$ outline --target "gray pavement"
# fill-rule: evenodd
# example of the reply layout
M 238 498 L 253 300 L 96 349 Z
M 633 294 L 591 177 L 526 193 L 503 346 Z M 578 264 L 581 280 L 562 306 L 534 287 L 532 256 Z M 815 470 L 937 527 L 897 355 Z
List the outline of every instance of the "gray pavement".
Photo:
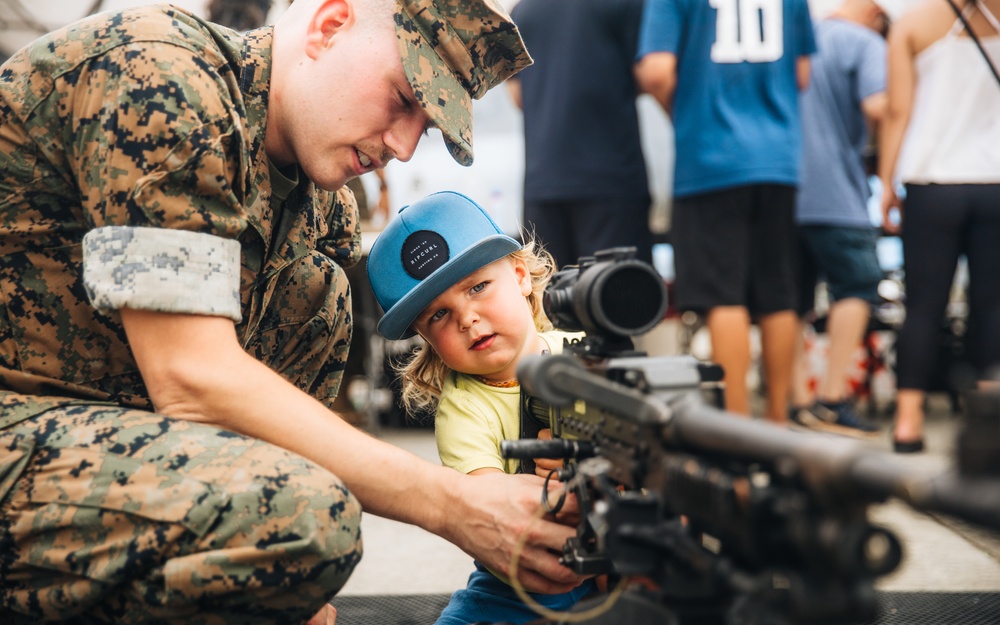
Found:
M 466 579 L 473 569 L 473 559 L 450 543 L 417 527 L 366 514 L 362 518 L 364 556 L 340 595 L 427 594 L 450 593 L 465 586 Z M 381 429 L 378 434 L 381 438 L 432 462 L 439 462 L 432 430 L 402 429 Z
M 916 512 L 900 502 L 891 501 L 872 507 L 871 518 L 895 531 L 904 543 L 904 562 L 897 571 L 879 581 L 877 588 L 884 591 L 932 592 L 1000 592 L 1000 535 L 949 518 Z M 366 514 L 363 523 L 365 557 L 340 595 L 392 595 L 449 593 L 463 586 L 473 564 L 470 557 L 449 543 L 417 528 Z M 926 453 L 898 458 L 921 468 L 942 469 L 951 466 L 954 442 L 960 420 L 951 414 L 945 397 L 931 396 L 926 432 L 928 448 Z M 384 429 L 377 434 L 383 439 L 429 460 L 437 462 L 433 433 L 428 430 Z M 891 450 L 887 433 L 882 439 L 867 444 L 877 449 Z
M 983 529 L 943 515 L 930 515 L 917 512 L 900 502 L 892 501 L 872 508 L 872 518 L 896 531 L 903 541 L 906 557 L 897 571 L 881 580 L 877 587 L 889 591 L 1000 592 L 1000 532 Z M 954 466 L 955 442 L 962 418 L 952 414 L 946 398 L 942 395 L 931 395 L 925 433 L 928 448 L 926 453 L 900 456 L 900 460 L 917 466 L 943 470 Z M 890 450 L 889 434 L 875 446 Z

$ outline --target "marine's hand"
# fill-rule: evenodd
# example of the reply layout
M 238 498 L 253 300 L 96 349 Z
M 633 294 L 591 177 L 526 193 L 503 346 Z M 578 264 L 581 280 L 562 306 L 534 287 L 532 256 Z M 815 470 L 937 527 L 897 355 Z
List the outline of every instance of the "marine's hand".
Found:
M 575 534 L 575 528 L 547 519 L 539 519 L 543 480 L 535 476 L 494 474 L 471 477 L 461 475 L 457 481 L 462 508 L 449 515 L 450 523 L 441 533 L 475 558 L 493 570 L 509 576 L 511 557 L 521 536 L 525 535 L 525 545 L 520 556 L 517 574 L 523 586 L 529 591 L 548 593 L 564 593 L 579 585 L 584 579 L 559 563 L 558 556 L 566 540 Z M 567 514 L 576 513 L 576 500 L 568 496 L 565 506 Z M 562 486 L 556 483 L 551 486 L 553 502 Z

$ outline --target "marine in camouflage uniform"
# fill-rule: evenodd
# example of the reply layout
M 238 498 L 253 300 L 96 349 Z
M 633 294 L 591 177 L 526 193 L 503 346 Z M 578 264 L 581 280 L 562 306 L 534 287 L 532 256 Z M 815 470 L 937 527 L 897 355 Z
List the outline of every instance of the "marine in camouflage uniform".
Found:
M 337 393 L 351 338 L 351 296 L 343 269 L 361 258 L 356 202 L 348 190 L 321 191 L 295 166 L 278 171 L 264 154 L 273 28 L 239 34 L 165 5 L 102 14 L 53 33 L 22 50 L 0 68 L 0 619 L 6 624 L 68 619 L 75 622 L 223 624 L 305 622 L 342 586 L 361 556 L 360 506 L 336 476 L 305 458 L 259 440 L 155 413 L 121 324 L 120 307 L 232 318 L 243 349 L 328 407 Z M 444 79 L 425 75 L 431 30 L 476 5 L 448 0 L 441 15 L 431 0 L 402 0 L 396 14 L 399 43 L 410 84 L 431 87 Z M 529 61 L 522 47 L 518 55 L 486 62 L 475 57 L 461 87 L 475 98 Z M 441 99 L 421 103 L 433 121 L 470 114 Z M 444 133 L 455 159 L 471 163 L 471 137 Z M 431 98 L 435 92 L 425 87 L 416 97 Z

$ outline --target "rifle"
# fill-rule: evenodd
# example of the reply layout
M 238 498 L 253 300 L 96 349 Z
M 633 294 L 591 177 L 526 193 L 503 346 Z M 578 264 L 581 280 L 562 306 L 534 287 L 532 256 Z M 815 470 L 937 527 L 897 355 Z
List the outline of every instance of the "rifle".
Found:
M 966 403 L 971 420 L 990 430 L 992 445 L 982 446 L 984 437 L 969 428 L 959 442 L 966 447 L 959 473 L 925 474 L 849 439 L 791 429 L 722 411 L 718 367 L 687 356 L 648 357 L 633 350 L 630 337 L 646 331 L 662 318 L 666 297 L 663 281 L 652 267 L 633 258 L 632 248 L 613 248 L 555 274 L 545 294 L 545 309 L 558 329 L 586 332 L 583 339 L 566 345 L 566 355 L 532 357 L 522 362 L 517 375 L 528 394 L 521 419 L 537 419 L 552 430 L 553 440 L 504 441 L 501 453 L 512 458 L 562 458 L 565 464 L 555 475 L 576 497 L 581 511 L 576 535 L 565 544 L 561 562 L 579 573 L 646 578 L 647 584 L 630 587 L 605 614 L 582 621 L 589 624 L 772 625 L 855 622 L 876 616 L 875 579 L 897 569 L 904 549 L 894 532 L 869 522 L 868 507 L 893 497 L 919 510 L 942 512 L 992 528 L 1000 528 L 1000 484 L 995 457 L 1000 393 L 971 392 Z

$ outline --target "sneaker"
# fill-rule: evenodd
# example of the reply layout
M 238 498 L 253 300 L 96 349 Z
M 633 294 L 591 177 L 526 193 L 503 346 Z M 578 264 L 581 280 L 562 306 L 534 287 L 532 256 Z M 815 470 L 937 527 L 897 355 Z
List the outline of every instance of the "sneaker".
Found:
M 802 428 L 860 438 L 870 438 L 877 437 L 879 433 L 879 426 L 859 416 L 848 402 L 829 403 L 815 402 L 812 406 L 805 408 L 798 408 L 793 410 L 790 419 L 793 423 Z

